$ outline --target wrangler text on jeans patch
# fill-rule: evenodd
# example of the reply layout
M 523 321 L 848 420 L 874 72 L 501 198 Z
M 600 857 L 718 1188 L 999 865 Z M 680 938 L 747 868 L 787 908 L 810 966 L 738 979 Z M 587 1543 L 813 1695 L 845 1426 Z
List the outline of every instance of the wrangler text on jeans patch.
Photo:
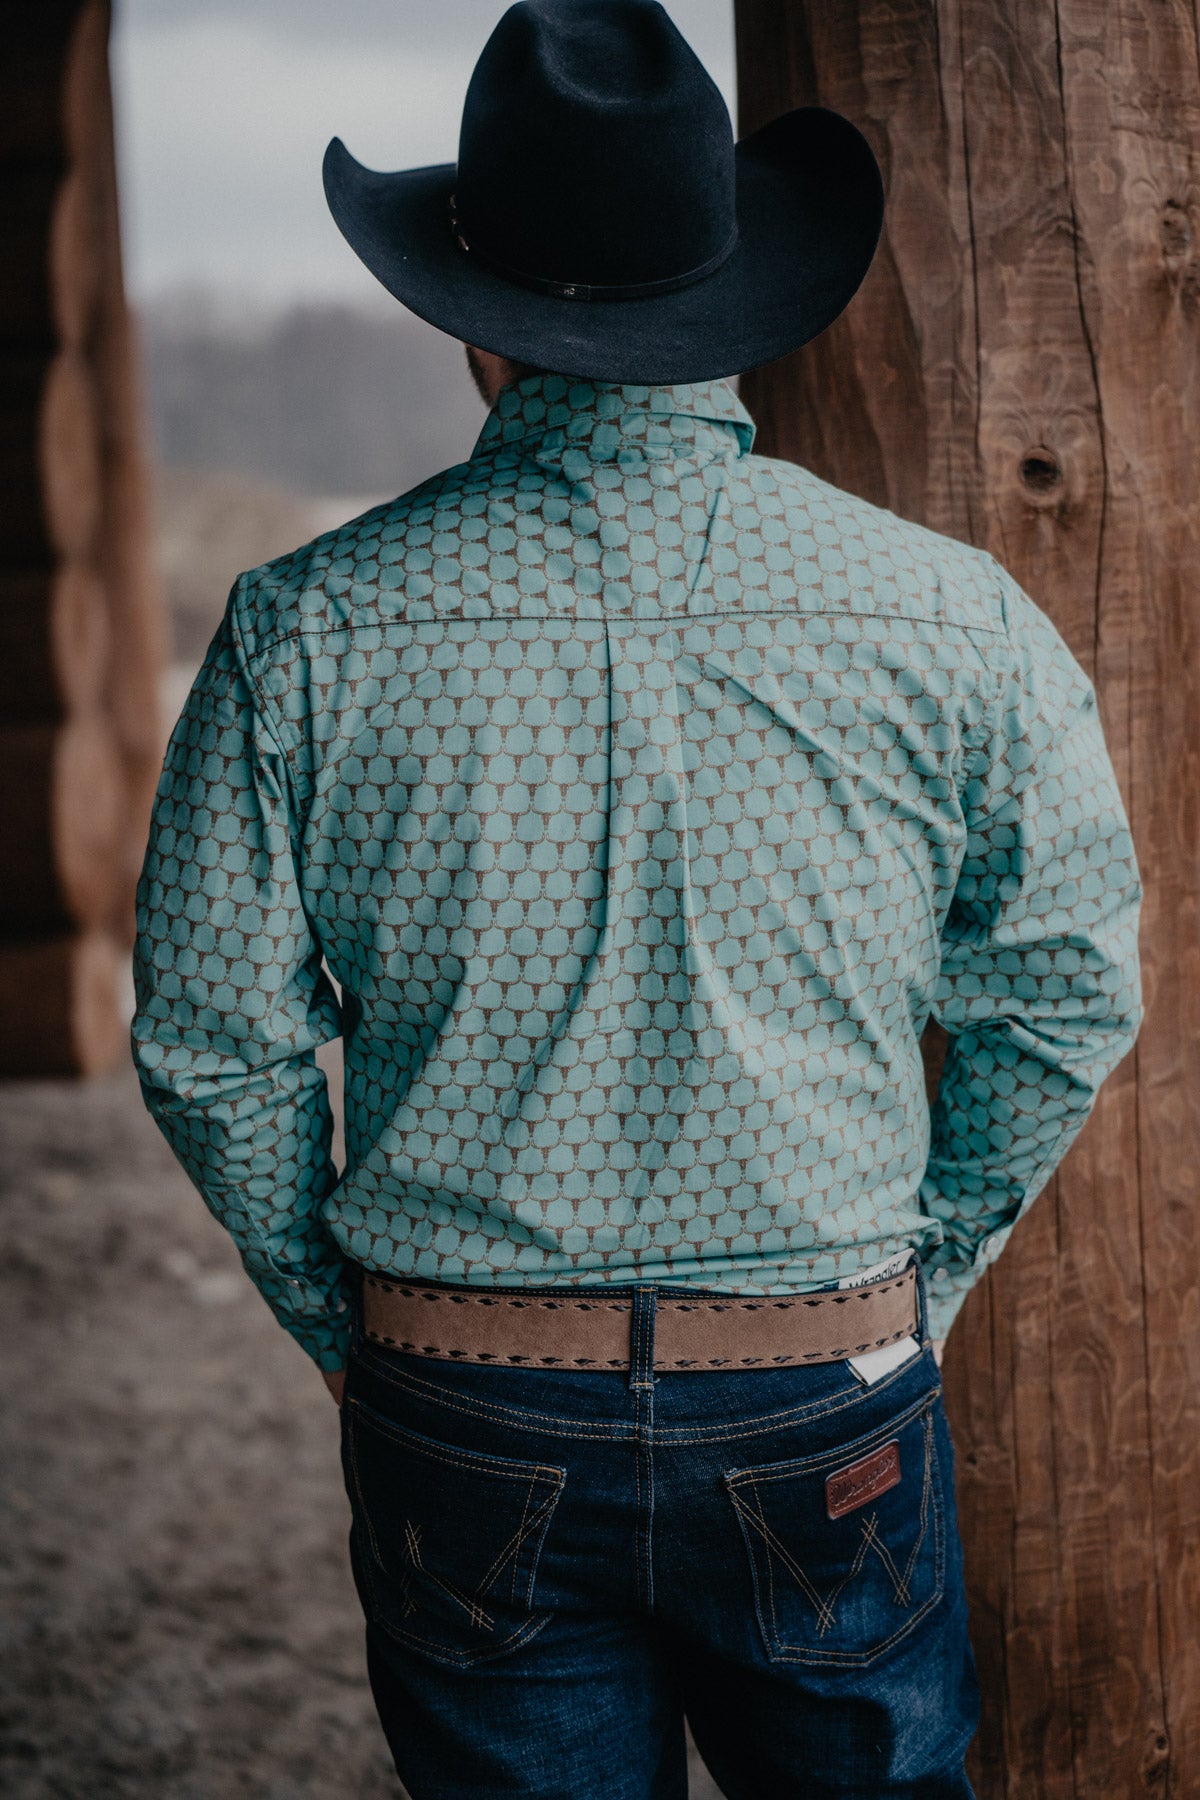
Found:
M 868 1502 L 899 1483 L 901 1476 L 899 1444 L 895 1440 L 846 1468 L 834 1472 L 826 1479 L 826 1501 L 829 1518 L 835 1519 Z

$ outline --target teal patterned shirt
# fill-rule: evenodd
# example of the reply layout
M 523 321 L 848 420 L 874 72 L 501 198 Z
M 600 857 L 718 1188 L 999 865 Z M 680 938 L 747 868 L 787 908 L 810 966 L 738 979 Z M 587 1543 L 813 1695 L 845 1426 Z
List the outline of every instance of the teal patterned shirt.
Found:
M 802 1290 L 847 1277 L 911 1245 L 924 1260 L 937 1336 L 1060 1161 L 1141 1024 L 1138 867 L 1090 681 L 1049 619 L 991 557 L 843 493 L 789 462 L 754 454 L 752 419 L 723 380 L 657 387 L 531 375 L 502 389 L 468 460 L 238 580 L 168 745 L 137 896 L 133 1052 L 147 1106 L 281 1323 L 325 1369 L 345 1360 L 349 1258 L 374 1269 L 475 1286 L 650 1281 L 756 1295 Z M 331 1162 L 331 1111 L 317 1046 L 339 1035 L 344 1047 L 346 1167 Z M 951 1036 L 939 1095 L 929 1108 L 918 1041 L 931 1014 Z

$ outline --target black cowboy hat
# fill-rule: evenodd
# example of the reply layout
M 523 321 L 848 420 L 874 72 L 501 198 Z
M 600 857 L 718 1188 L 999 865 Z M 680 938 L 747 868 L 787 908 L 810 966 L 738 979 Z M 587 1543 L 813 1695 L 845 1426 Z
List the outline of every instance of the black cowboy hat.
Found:
M 780 357 L 815 337 L 843 311 L 867 272 L 881 229 L 884 193 L 876 159 L 861 133 L 842 116 L 818 106 L 791 110 L 736 143 L 721 93 L 657 0 L 519 0 L 504 13 L 480 53 L 465 96 L 457 162 L 385 174 L 367 170 L 334 138 L 324 155 L 324 189 L 337 226 L 373 274 L 408 308 L 453 337 L 517 361 L 597 380 L 670 384 L 737 373 Z

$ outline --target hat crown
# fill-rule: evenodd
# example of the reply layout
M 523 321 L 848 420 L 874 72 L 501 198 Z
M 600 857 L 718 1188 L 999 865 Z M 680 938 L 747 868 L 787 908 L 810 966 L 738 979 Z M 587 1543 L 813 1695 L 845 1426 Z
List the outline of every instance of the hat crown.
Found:
M 607 287 L 674 281 L 723 257 L 737 236 L 734 131 L 721 92 L 657 0 L 519 0 L 503 14 L 479 56 L 468 87 L 460 132 L 455 199 L 456 218 L 465 243 L 497 263 L 542 281 Z

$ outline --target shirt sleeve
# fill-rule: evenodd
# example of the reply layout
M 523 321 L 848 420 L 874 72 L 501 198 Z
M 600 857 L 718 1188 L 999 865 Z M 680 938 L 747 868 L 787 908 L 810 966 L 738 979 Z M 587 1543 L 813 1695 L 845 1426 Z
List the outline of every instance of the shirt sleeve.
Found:
M 925 1257 L 931 1335 L 944 1338 L 972 1285 L 1003 1249 L 1015 1224 L 1042 1189 L 1086 1122 L 1103 1081 L 1132 1046 L 1143 1018 L 1138 941 L 1142 888 L 1129 827 L 1103 734 L 1094 687 L 1050 620 L 1003 570 L 999 570 L 1009 651 L 985 737 L 972 756 L 963 801 L 967 832 L 964 856 L 943 931 L 942 958 L 932 1011 L 951 1039 L 930 1121 L 930 1150 L 920 1190 L 920 1209 L 943 1226 L 943 1242 Z
M 132 1051 L 147 1108 L 209 1208 L 233 1238 L 246 1269 L 277 1318 L 322 1369 L 336 1369 L 346 1362 L 349 1316 L 344 1262 L 318 1214 L 337 1177 L 330 1158 L 332 1119 L 325 1077 L 314 1051 L 341 1031 L 339 1003 L 302 905 L 286 758 L 248 671 L 236 610 L 238 582 L 171 736 L 153 804 L 149 839 L 136 893 Z

